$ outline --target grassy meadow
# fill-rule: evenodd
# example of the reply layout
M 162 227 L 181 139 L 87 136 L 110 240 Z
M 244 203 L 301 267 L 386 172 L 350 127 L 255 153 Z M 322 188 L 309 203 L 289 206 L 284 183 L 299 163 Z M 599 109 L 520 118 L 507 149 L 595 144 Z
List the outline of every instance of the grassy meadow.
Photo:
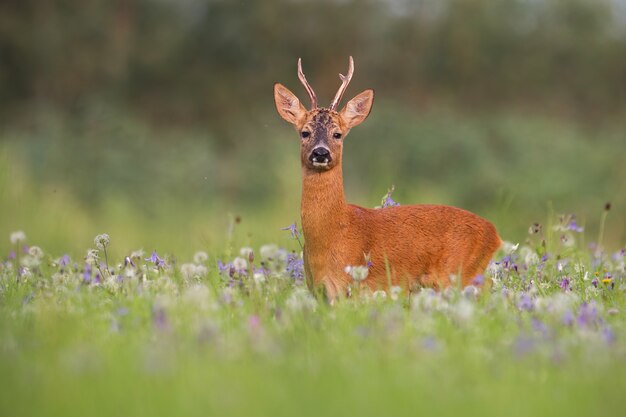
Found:
M 309 294 L 304 283 L 300 245 L 284 228 L 298 219 L 299 175 L 297 139 L 288 127 L 273 122 L 259 138 L 233 150 L 198 145 L 176 132 L 158 132 L 122 121 L 96 118 L 89 129 L 56 127 L 47 121 L 26 131 L 4 131 L 0 151 L 0 416 L 144 415 L 460 415 L 619 415 L 626 405 L 622 393 L 626 383 L 626 276 L 624 268 L 624 206 L 619 161 L 625 150 L 619 125 L 597 129 L 543 117 L 470 117 L 433 111 L 403 124 L 384 109 L 347 138 L 344 161 L 348 199 L 373 207 L 393 183 L 397 202 L 447 202 L 469 208 L 494 221 L 507 244 L 496 255 L 482 279 L 466 289 L 454 285 L 439 293 L 426 288 L 410 295 L 398 288 L 372 293 L 353 287 L 353 296 L 331 306 Z M 274 165 L 258 163 L 273 156 Z

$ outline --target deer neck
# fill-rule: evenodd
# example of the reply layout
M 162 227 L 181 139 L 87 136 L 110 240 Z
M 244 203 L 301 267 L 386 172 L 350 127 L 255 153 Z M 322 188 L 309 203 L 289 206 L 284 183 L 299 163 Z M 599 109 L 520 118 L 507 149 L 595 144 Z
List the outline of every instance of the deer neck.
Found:
M 342 168 L 340 164 L 329 171 L 319 172 L 303 167 L 303 176 L 301 210 L 302 227 L 306 243 L 308 248 L 318 248 L 322 249 L 328 246 L 336 235 L 346 223 L 348 208 L 345 198 L 343 184 Z

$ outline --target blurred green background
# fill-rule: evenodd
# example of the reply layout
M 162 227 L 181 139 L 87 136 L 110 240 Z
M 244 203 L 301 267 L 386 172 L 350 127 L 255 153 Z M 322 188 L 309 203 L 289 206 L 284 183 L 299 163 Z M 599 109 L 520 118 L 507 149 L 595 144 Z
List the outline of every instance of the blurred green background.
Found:
M 372 116 L 346 139 L 344 162 L 346 192 L 350 202 L 373 207 L 394 183 L 399 203 L 443 203 L 464 207 L 493 220 L 505 240 L 522 241 L 531 222 L 544 222 L 550 211 L 575 213 L 586 227 L 586 241 L 594 241 L 605 202 L 612 202 L 605 238 L 608 245 L 623 245 L 626 238 L 626 0 L 420 0 L 267 0 L 263 1 L 141 0 L 18 0 L 0 2 L 0 253 L 9 253 L 8 233 L 19 228 L 48 251 L 81 255 L 98 232 L 112 235 L 112 251 L 118 255 L 140 247 L 186 256 L 196 249 L 224 248 L 229 222 L 240 217 L 235 233 L 236 243 L 289 242 L 279 229 L 299 218 L 300 173 L 297 135 L 274 111 L 272 84 L 279 80 L 307 101 L 296 75 L 296 59 L 302 57 L 306 75 L 325 106 L 340 84 L 336 73 L 345 71 L 349 54 L 355 57 L 356 72 L 345 98 L 371 86 L 377 93 Z

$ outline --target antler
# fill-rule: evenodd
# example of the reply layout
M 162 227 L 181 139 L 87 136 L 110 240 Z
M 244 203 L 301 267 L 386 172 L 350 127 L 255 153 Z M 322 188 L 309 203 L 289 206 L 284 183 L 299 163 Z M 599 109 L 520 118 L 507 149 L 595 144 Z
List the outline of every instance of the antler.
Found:
M 339 74 L 340 80 L 341 78 L 342 83 L 333 100 L 330 106 L 330 110 L 336 110 L 337 106 L 338 106 L 340 101 L 350 82 L 354 71 L 354 63 L 351 55 L 349 58 L 349 67 L 348 72 L 346 76 Z
M 313 109 L 317 108 L 317 98 L 312 88 L 308 83 L 304 74 L 302 70 L 301 59 L 300 57 L 298 60 L 298 77 L 309 95 L 311 102 L 311 109 Z

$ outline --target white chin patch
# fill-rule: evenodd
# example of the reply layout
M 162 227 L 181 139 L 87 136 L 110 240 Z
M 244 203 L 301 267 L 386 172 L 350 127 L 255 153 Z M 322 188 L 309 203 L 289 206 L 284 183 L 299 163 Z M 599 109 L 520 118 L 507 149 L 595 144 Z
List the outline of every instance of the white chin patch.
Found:
M 328 162 L 322 162 L 324 163 L 318 162 L 312 162 L 313 166 L 318 167 L 322 167 L 324 168 L 328 167 Z

